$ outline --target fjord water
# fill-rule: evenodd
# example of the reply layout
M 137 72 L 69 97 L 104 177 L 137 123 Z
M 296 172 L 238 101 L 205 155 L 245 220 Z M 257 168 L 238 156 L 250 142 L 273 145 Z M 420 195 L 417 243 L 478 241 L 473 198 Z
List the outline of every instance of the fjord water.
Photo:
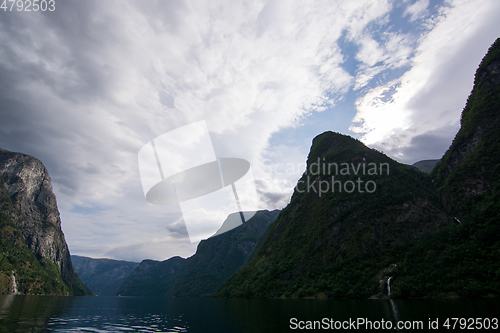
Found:
M 395 300 L 384 299 L 372 300 L 319 300 L 299 299 L 295 300 L 184 298 L 87 297 L 27 296 L 0 295 L 0 332 L 276 332 L 297 331 L 291 329 L 291 318 L 297 318 L 296 322 L 303 321 L 320 321 L 326 318 L 341 321 L 356 320 L 361 317 L 372 321 L 391 320 L 395 326 L 397 321 L 423 321 L 424 329 L 402 331 L 429 331 L 428 327 L 429 319 L 434 320 L 438 317 L 440 326 L 447 318 L 500 318 L 500 299 L 451 299 Z M 398 331 L 394 328 L 386 331 Z

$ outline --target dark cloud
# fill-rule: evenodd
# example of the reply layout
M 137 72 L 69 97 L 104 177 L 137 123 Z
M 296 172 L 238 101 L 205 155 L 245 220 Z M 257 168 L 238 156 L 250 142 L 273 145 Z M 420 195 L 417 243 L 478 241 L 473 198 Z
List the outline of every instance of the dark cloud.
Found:
M 171 233 L 173 237 L 178 238 L 185 238 L 189 237 L 188 231 L 186 226 L 183 220 L 179 219 L 167 225 L 166 224 L 166 229 Z
M 166 106 L 172 108 L 174 108 L 174 104 L 175 100 L 173 96 L 163 91 L 159 91 L 159 97 L 160 103 L 161 103 Z
M 382 151 L 386 154 L 405 164 L 412 164 L 421 160 L 440 159 L 449 147 L 459 128 L 459 124 L 458 123 L 454 125 L 445 126 L 436 130 L 428 131 L 420 135 L 414 136 L 412 137 L 407 145 L 398 147 L 398 145 L 393 143 L 398 142 L 398 137 L 396 136 L 392 138 L 395 142 L 384 142 L 380 145 L 373 145 L 372 147 Z
M 140 262 L 145 259 L 149 258 L 144 252 L 144 244 L 140 243 L 141 244 L 136 244 L 125 246 L 115 248 L 108 251 L 104 254 L 104 258 L 111 258 L 119 260 L 126 260 L 131 261 Z
M 259 197 L 260 202 L 264 204 L 265 207 L 273 207 L 274 210 L 277 207 L 282 207 L 287 204 L 289 200 L 289 196 L 290 196 L 288 192 L 281 192 L 271 191 L 265 182 L 265 181 L 257 179 L 259 180 L 255 180 L 256 189 Z

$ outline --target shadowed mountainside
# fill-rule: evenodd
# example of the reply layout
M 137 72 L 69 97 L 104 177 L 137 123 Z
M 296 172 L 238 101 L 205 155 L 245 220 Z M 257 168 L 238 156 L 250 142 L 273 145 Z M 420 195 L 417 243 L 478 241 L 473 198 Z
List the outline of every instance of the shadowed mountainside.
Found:
M 126 261 L 107 259 L 95 259 L 87 257 L 75 255 L 71 255 L 72 262 L 81 279 L 90 289 L 94 294 L 101 296 L 114 296 L 123 281 L 140 263 Z
M 174 257 L 164 261 L 145 260 L 127 277 L 116 294 L 124 296 L 211 296 L 234 272 L 238 270 L 251 255 L 262 234 L 264 234 L 268 225 L 274 221 L 279 213 L 279 210 L 271 211 L 259 211 L 247 222 L 229 231 L 200 242 L 196 252 L 192 257 L 185 259 L 178 257 Z M 227 220 L 231 220 L 231 214 Z
M 385 283 L 395 264 L 403 259 L 403 254 L 426 235 L 456 222 L 442 209 L 429 177 L 410 166 L 398 163 L 379 152 L 350 137 L 327 131 L 315 138 L 308 157 L 306 171 L 298 183 L 290 203 L 282 212 L 270 230 L 268 236 L 251 261 L 228 280 L 215 295 L 225 297 L 367 297 L 385 292 Z

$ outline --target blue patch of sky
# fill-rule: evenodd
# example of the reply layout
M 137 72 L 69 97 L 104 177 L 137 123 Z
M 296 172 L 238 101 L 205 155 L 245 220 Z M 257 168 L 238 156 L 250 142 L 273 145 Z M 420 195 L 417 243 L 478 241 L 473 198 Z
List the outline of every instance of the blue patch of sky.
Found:
M 431 16 L 436 16 L 438 13 L 441 7 L 449 7 L 450 5 L 446 3 L 445 4 L 445 0 L 430 0 L 430 3 L 428 9 L 430 13 Z
M 343 57 L 343 62 L 341 65 L 345 71 L 349 73 L 351 76 L 355 76 L 359 65 L 361 62 L 357 60 L 355 56 L 359 50 L 359 46 L 355 43 L 347 38 L 347 31 L 345 30 L 340 37 L 337 42 L 339 48 Z
M 399 84 L 397 84 L 390 87 L 390 88 L 383 93 L 380 99 L 382 102 L 386 103 L 391 101 L 392 99 L 392 97 L 396 91 L 396 89 Z
M 81 214 L 83 215 L 87 215 L 94 214 L 102 210 L 104 210 L 103 209 L 97 206 L 86 207 L 84 206 L 75 205 L 71 211 L 73 213 Z
M 411 15 L 405 13 L 407 8 L 417 1 L 405 3 L 395 2 L 391 11 L 388 15 L 389 19 L 385 21 L 381 20 L 368 24 L 366 30 L 370 32 L 372 38 L 377 42 L 382 45 L 388 41 L 390 34 L 406 35 L 406 43 L 416 51 L 419 41 L 419 37 L 433 27 L 429 24 L 429 18 L 435 18 L 439 13 L 440 8 L 444 5 L 444 0 L 437 1 L 430 1 L 429 5 L 426 10 L 426 15 L 414 21 L 410 21 Z M 363 94 L 369 89 L 386 84 L 391 81 L 399 78 L 411 68 L 410 64 L 398 67 L 390 67 L 382 71 L 374 76 L 366 87 L 360 91 L 359 95 Z M 391 87 L 391 89 L 385 93 L 384 101 L 389 101 L 391 96 L 395 93 L 395 87 Z M 415 55 L 415 51 L 409 54 L 410 59 Z M 379 63 L 374 66 L 382 65 Z
M 294 128 L 286 128 L 272 135 L 269 143 L 271 147 L 284 142 L 288 145 L 304 148 L 308 150 L 314 137 L 326 131 L 338 132 L 360 138 L 362 134 L 356 134 L 348 130 L 356 113 L 355 103 L 358 98 L 366 93 L 369 89 L 386 84 L 400 77 L 411 68 L 409 64 L 395 68 L 387 68 L 373 77 L 367 86 L 357 91 L 351 87 L 348 92 L 341 97 L 329 95 L 328 98 L 337 101 L 335 105 L 321 112 L 314 112 L 301 120 L 299 125 Z M 392 9 L 386 18 L 378 20 L 367 25 L 365 32 L 370 33 L 372 38 L 380 44 L 386 43 L 390 34 L 405 34 L 410 39 L 410 46 L 415 49 L 418 44 L 419 36 L 429 30 L 429 26 L 426 20 L 430 17 L 438 16 L 440 7 L 444 5 L 444 0 L 431 1 L 427 9 L 427 15 L 417 20 L 410 21 L 410 15 L 405 13 L 406 8 L 417 1 L 403 3 L 395 1 Z M 351 76 L 355 77 L 361 62 L 355 58 L 360 46 L 354 41 L 349 39 L 345 30 L 337 42 L 343 56 L 343 61 L 341 65 Z M 382 100 L 387 102 L 391 100 L 398 86 L 393 86 L 384 93 Z M 374 66 L 383 64 L 379 63 Z M 408 56 L 413 56 L 413 53 Z
M 273 134 L 269 142 L 271 147 L 277 145 L 285 143 L 290 146 L 299 147 L 308 152 L 313 139 L 318 135 L 326 131 L 331 131 L 346 134 L 351 134 L 348 129 L 356 112 L 354 107 L 354 103 L 357 97 L 355 92 L 351 89 L 336 105 L 321 112 L 314 112 L 310 115 L 302 119 L 297 127 L 293 128 L 289 127 L 281 130 Z
M 425 16 L 414 21 L 410 21 L 411 17 L 410 13 L 405 13 L 408 7 L 409 7 L 417 2 L 418 0 L 406 2 L 394 1 L 394 4 L 390 13 L 388 21 L 383 25 L 384 31 L 389 32 L 410 33 L 415 34 L 419 34 L 427 30 L 428 28 L 427 24 L 422 24 L 424 20 L 426 20 L 431 17 L 436 17 L 439 13 L 440 8 L 446 5 L 443 0 L 430 0 L 429 5 L 426 10 L 427 12 Z M 373 22 L 368 25 L 368 29 L 377 25 L 377 22 Z
M 294 128 L 289 127 L 281 130 L 273 134 L 269 142 L 271 146 L 277 145 L 284 142 L 288 145 L 308 149 L 314 137 L 326 131 L 332 131 L 346 134 L 350 132 L 348 129 L 356 112 L 354 106 L 357 95 L 351 88 L 349 91 L 337 101 L 336 105 L 321 112 L 314 112 L 301 120 L 298 126 Z M 359 49 L 358 45 L 347 38 L 347 32 L 345 30 L 337 42 L 343 57 L 343 62 L 341 65 L 351 76 L 355 76 L 359 65 L 361 62 L 356 59 L 355 56 Z M 328 95 L 328 99 L 337 100 L 339 96 Z

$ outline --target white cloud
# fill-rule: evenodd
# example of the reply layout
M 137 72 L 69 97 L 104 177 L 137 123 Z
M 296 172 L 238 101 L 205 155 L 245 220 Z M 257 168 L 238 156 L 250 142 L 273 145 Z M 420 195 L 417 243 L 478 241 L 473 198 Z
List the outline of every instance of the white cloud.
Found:
M 196 121 L 205 120 L 212 134 L 219 137 L 220 146 L 214 148 L 221 157 L 242 157 L 257 165 L 272 133 L 297 124 L 298 120 L 332 102 L 329 97 L 346 92 L 352 84 L 352 78 L 340 65 L 343 57 L 335 43 L 344 30 L 356 32 L 389 9 L 387 1 L 334 4 L 327 2 L 310 3 L 281 1 L 259 2 L 206 1 L 140 3 L 131 1 L 110 3 L 92 2 L 63 2 L 50 18 L 42 13 L 17 13 L 3 24 L 1 65 L 14 78 L 9 87 L 12 96 L 22 96 L 22 102 L 16 101 L 12 108 L 22 106 L 25 117 L 23 127 L 32 131 L 18 148 L 28 153 L 33 150 L 48 166 L 61 207 L 67 238 L 75 243 L 69 247 L 82 249 L 85 240 L 90 243 L 102 229 L 91 223 L 119 215 L 130 216 L 119 221 L 124 222 L 141 212 L 144 225 L 155 219 L 146 210 L 137 208 L 145 202 L 141 195 L 137 159 L 138 150 L 152 139 L 170 130 Z M 134 231 L 138 223 L 127 224 L 126 230 L 119 223 L 110 225 L 115 233 L 106 234 L 107 248 L 126 248 L 136 243 L 147 243 L 148 235 Z M 100 207 L 101 211 L 84 217 L 72 210 L 79 207 Z M 94 229 L 93 235 L 72 233 L 86 228 Z M 256 177 L 267 176 L 256 167 Z M 135 237 L 119 236 L 124 231 Z M 165 215 L 177 210 L 165 208 Z
M 411 36 L 392 33 L 386 33 L 383 42 L 379 43 L 369 36 L 368 33 L 354 40 L 360 45 L 360 49 L 355 58 L 362 63 L 356 72 L 356 76 L 354 90 L 358 90 L 368 85 L 373 78 L 378 74 L 389 69 L 394 69 L 410 64 L 409 58 L 413 50 L 410 45 L 412 40 Z
M 404 14 L 406 16 L 410 15 L 410 21 L 415 21 L 418 19 L 425 17 L 429 4 L 429 0 L 417 0 L 416 2 L 406 8 Z
M 48 167 L 58 201 L 69 246 L 76 253 L 125 259 L 135 251 L 156 260 L 179 254 L 186 255 L 195 249 L 178 227 L 179 207 L 149 207 L 145 201 L 139 175 L 137 154 L 142 146 L 161 134 L 190 123 L 205 119 L 217 157 L 240 157 L 250 161 L 264 209 L 287 204 L 297 176 L 266 172 L 262 160 L 269 157 L 271 162 L 302 163 L 308 154 L 295 150 L 286 142 L 271 148 L 268 141 L 275 132 L 298 125 L 311 114 L 332 107 L 352 89 L 365 88 L 383 71 L 409 65 L 414 41 L 406 34 L 392 32 L 375 39 L 374 33 L 388 21 L 392 3 L 387 0 L 333 2 L 247 1 L 162 1 L 138 2 L 64 1 L 54 13 L 13 13 L 0 21 L 0 67 L 2 74 L 1 138 L 6 148 L 35 155 Z M 436 30 L 422 39 L 416 56 L 412 59 L 413 69 L 395 84 L 397 89 L 390 102 L 381 99 L 381 94 L 390 90 L 388 84 L 374 89 L 358 100 L 358 116 L 367 142 L 379 142 L 402 129 L 415 127 L 415 135 L 423 133 L 421 120 L 415 119 L 415 110 L 427 110 L 415 96 L 442 83 L 431 79 L 453 53 L 464 51 L 465 40 L 449 36 L 475 36 L 481 30 L 473 22 L 491 22 L 493 2 L 481 2 L 482 6 L 462 5 L 447 10 L 436 24 Z M 337 44 L 342 35 L 361 46 L 356 58 L 361 63 L 354 78 L 342 66 L 345 58 Z M 445 107 L 441 113 L 446 124 L 456 117 L 455 108 Z M 412 17 L 425 13 L 414 8 Z M 482 40 L 477 54 L 484 53 Z M 437 96 L 428 92 L 431 101 Z
M 493 1 L 474 2 L 452 1 L 449 7 L 443 7 L 438 18 L 429 20 L 433 28 L 425 35 L 421 36 L 415 55 L 411 60 L 412 64 L 411 69 L 397 79 L 372 89 L 356 101 L 357 114 L 350 129 L 356 133 L 362 133 L 362 140 L 366 143 L 382 150 L 399 160 L 409 163 L 415 162 L 412 156 L 406 154 L 405 150 L 412 151 L 411 138 L 446 127 L 450 138 L 454 137 L 459 116 L 472 87 L 475 69 L 500 30 L 500 26 L 495 18 L 500 9 L 500 3 Z

